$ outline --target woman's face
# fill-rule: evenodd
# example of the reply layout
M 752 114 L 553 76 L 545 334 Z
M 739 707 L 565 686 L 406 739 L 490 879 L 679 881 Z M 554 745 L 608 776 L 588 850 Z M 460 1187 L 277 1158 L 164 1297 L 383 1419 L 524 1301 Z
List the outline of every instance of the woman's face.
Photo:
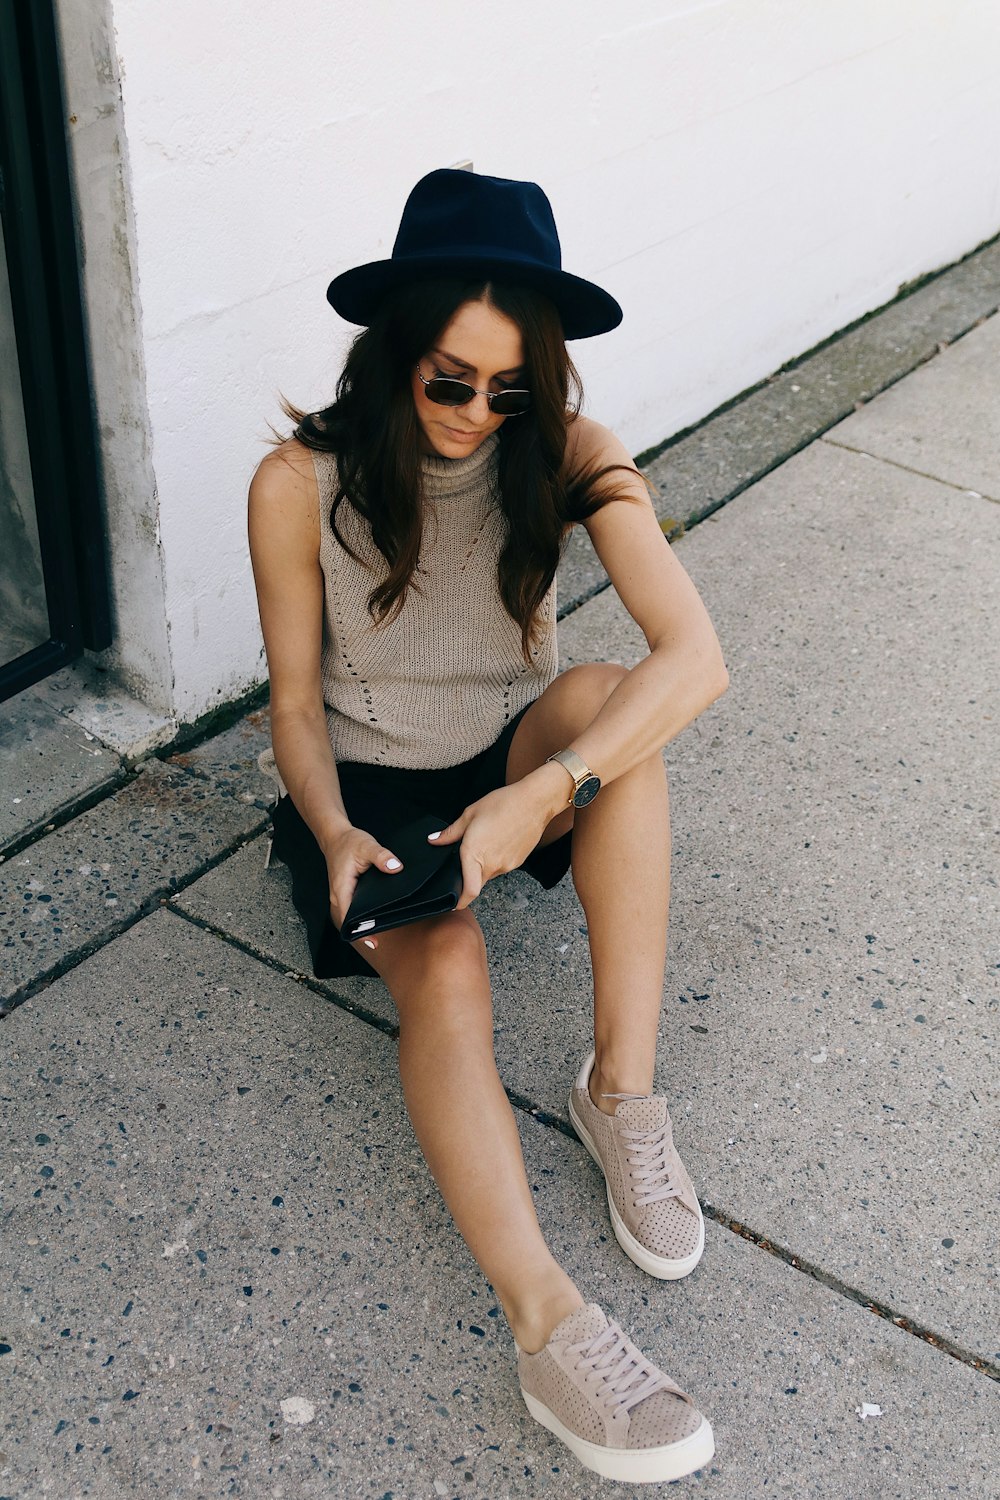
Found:
M 426 380 L 442 374 L 464 382 L 481 392 L 524 387 L 524 352 L 521 331 L 513 321 L 485 301 L 470 301 L 461 306 L 442 332 L 435 347 L 423 356 L 418 368 Z M 412 377 L 413 398 L 424 452 L 448 458 L 466 457 L 507 419 L 492 412 L 484 394 L 478 394 L 464 406 L 448 407 L 429 401 L 416 370 Z

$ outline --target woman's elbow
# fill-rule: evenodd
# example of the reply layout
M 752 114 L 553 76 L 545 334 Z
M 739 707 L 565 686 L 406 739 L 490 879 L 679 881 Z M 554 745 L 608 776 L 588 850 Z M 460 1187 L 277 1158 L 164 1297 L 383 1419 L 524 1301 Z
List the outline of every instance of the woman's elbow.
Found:
M 700 684 L 703 697 L 702 710 L 718 700 L 726 691 L 729 685 L 729 675 L 720 649 L 717 645 L 703 664 L 703 669 L 700 674 Z
M 728 670 L 720 651 L 717 665 L 713 679 L 714 689 L 711 701 L 716 701 L 727 691 L 730 681 Z

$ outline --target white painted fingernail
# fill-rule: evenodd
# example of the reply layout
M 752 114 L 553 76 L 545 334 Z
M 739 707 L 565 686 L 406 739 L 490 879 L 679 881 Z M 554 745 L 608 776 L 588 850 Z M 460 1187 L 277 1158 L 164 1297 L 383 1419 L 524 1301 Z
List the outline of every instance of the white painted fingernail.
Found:
M 375 950 L 377 946 L 375 942 L 370 939 L 364 939 L 363 941 L 365 946 L 366 946 L 370 949 Z
M 397 870 L 401 868 L 401 862 L 397 857 L 392 857 L 386 861 L 386 868 L 392 870 Z
M 440 838 L 443 831 L 442 829 L 441 831 L 428 834 L 428 841 L 434 841 Z

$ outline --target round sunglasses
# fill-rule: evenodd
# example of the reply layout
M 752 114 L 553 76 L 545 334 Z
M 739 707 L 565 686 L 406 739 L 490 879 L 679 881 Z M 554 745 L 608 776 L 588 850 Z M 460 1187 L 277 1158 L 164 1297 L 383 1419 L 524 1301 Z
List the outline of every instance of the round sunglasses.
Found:
M 498 392 L 480 391 L 468 384 L 457 379 L 439 375 L 428 379 L 424 377 L 418 365 L 415 370 L 424 387 L 427 398 L 437 404 L 448 407 L 464 406 L 480 394 L 485 395 L 491 411 L 499 415 L 521 415 L 529 409 L 531 401 L 531 391 L 516 389 L 503 389 Z

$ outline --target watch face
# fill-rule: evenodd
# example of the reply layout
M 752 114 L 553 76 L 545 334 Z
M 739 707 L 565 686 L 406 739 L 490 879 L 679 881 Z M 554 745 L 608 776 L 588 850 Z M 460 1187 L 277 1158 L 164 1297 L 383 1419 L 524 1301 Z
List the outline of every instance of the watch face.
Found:
M 601 781 L 597 776 L 591 775 L 578 787 L 573 798 L 573 805 L 578 808 L 586 806 L 595 798 L 601 786 Z

